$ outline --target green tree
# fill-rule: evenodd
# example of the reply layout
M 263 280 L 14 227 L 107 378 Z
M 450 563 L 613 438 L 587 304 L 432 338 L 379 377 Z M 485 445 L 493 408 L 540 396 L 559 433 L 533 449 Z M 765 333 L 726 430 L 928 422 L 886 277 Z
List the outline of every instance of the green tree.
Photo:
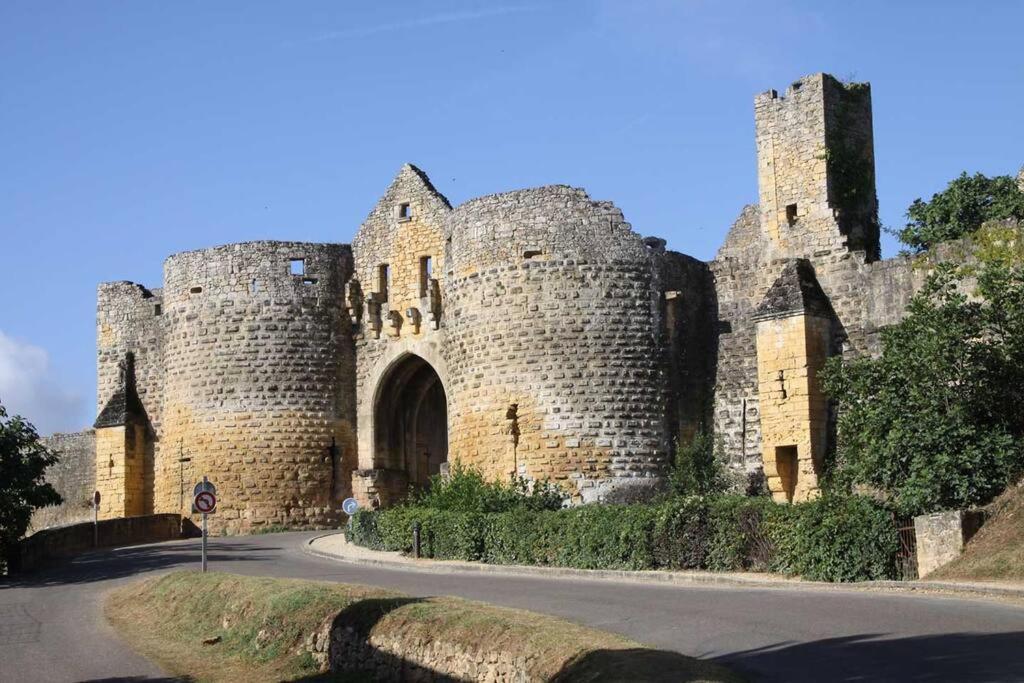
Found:
M 1022 239 L 1019 227 L 1011 240 L 993 240 L 1003 248 L 990 251 L 978 268 L 940 266 L 922 291 L 912 299 L 906 319 L 882 331 L 882 352 L 878 358 L 831 359 L 822 375 L 824 388 L 839 404 L 838 450 L 828 473 L 834 486 L 845 488 L 859 483 L 886 492 L 898 509 L 909 515 L 986 503 L 999 494 L 1024 466 L 1024 314 L 1024 267 L 1013 252 Z M 976 297 L 965 294 L 965 276 L 977 278 Z
M 1024 220 L 1024 192 L 1019 187 L 1016 179 L 1006 175 L 990 178 L 980 173 L 970 176 L 965 172 L 950 182 L 946 189 L 936 194 L 927 202 L 919 198 L 914 200 L 906 212 L 909 221 L 903 229 L 897 232 L 898 239 L 916 252 L 921 252 L 938 243 L 963 237 L 972 234 L 987 221 L 1009 219 Z
M 44 481 L 45 470 L 56 462 L 58 457 L 42 444 L 36 431 L 32 425 L 19 416 L 9 417 L 4 407 L 0 404 L 0 564 L 27 530 L 33 510 L 44 506 L 60 504 L 62 499 L 52 486 Z

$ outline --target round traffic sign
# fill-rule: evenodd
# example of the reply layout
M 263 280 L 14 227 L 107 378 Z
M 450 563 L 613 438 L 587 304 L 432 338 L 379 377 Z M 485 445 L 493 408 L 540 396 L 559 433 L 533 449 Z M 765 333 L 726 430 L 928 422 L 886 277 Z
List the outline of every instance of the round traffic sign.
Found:
M 216 507 L 216 498 L 214 494 L 208 491 L 200 491 L 194 498 L 194 506 L 197 511 L 204 514 L 213 512 Z
M 193 491 L 193 495 L 196 496 L 202 492 L 208 492 L 212 494 L 216 494 L 216 488 L 211 482 L 207 481 L 201 481 L 196 484 Z
M 358 501 L 351 497 L 344 500 L 342 504 L 342 508 L 344 512 L 348 515 L 352 515 L 358 510 L 359 506 Z

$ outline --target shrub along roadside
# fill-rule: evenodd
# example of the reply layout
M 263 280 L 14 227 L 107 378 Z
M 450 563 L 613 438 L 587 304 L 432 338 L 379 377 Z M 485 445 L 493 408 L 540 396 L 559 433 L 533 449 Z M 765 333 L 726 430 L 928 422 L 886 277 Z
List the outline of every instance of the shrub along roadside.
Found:
M 497 513 L 454 512 L 407 505 L 378 511 L 360 511 L 354 516 L 348 536 L 353 543 L 376 549 L 411 552 L 411 528 L 416 521 L 421 524 L 422 552 L 428 558 L 595 569 L 702 569 L 716 571 L 768 571 L 799 575 L 809 580 L 850 581 L 893 578 L 898 540 L 891 514 L 873 500 L 861 497 L 826 496 L 813 502 L 782 506 L 767 499 L 738 496 L 698 497 L 674 497 L 656 505 L 590 505 L 554 511 L 515 510 Z

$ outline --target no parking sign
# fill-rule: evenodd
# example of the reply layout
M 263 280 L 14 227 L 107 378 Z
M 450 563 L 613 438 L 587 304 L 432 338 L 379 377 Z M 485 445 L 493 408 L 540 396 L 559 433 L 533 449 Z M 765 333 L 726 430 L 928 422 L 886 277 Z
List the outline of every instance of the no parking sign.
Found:
M 198 512 L 204 514 L 210 514 L 214 512 L 216 507 L 216 497 L 214 493 L 207 491 L 202 491 L 195 495 L 193 503 L 194 509 Z

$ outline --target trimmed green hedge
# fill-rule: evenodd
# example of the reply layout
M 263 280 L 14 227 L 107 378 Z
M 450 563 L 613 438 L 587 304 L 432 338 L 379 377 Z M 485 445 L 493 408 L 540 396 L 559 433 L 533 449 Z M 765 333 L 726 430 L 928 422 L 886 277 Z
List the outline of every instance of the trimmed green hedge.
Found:
M 355 514 L 348 534 L 351 542 L 375 549 L 412 552 L 412 524 L 421 523 L 421 551 L 426 558 L 478 561 L 496 564 L 546 565 L 589 569 L 701 569 L 717 571 L 759 571 L 795 574 L 811 580 L 848 581 L 893 578 L 898 540 L 891 514 L 873 500 L 861 497 L 828 497 L 796 505 L 779 505 L 766 498 L 721 496 L 674 498 L 655 505 L 588 505 L 554 511 L 515 510 L 497 513 L 459 512 L 404 505 L 379 511 L 361 511 Z

